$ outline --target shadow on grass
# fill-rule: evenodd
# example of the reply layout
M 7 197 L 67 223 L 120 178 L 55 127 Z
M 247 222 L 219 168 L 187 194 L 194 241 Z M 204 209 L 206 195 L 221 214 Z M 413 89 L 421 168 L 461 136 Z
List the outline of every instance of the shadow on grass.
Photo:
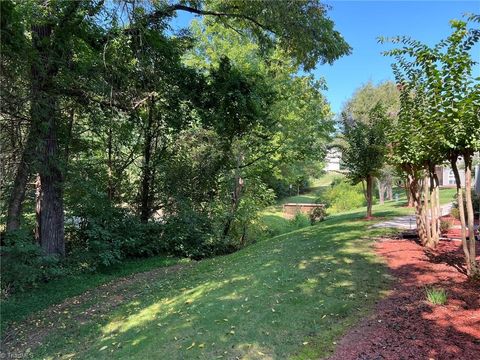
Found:
M 386 285 L 383 266 L 370 251 L 368 243 L 359 239 L 366 234 L 366 224 L 354 223 L 352 218 L 337 217 L 335 222 L 313 226 L 269 239 L 234 254 L 200 262 L 193 268 L 133 289 L 138 293 L 135 300 L 125 304 L 93 323 L 85 325 L 70 323 L 69 331 L 51 337 L 48 345 L 39 350 L 38 356 L 47 357 L 68 351 L 81 358 L 154 358 L 161 355 L 161 359 L 222 357 L 282 358 L 307 351 L 323 354 L 332 349 L 332 341 L 357 319 L 381 293 Z

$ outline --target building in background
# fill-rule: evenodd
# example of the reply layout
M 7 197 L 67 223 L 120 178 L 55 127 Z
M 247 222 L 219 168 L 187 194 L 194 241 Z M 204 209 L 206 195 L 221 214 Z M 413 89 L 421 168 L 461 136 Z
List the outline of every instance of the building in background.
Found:
M 454 187 L 456 186 L 455 177 L 452 169 L 448 166 L 436 166 L 435 170 L 439 180 L 439 185 L 442 187 Z M 461 165 L 459 161 L 458 165 L 459 167 L 459 173 L 462 186 L 466 185 L 465 184 L 465 175 L 463 167 L 463 162 Z
M 338 149 L 329 149 L 326 156 L 325 161 L 325 166 L 324 170 L 328 172 L 329 171 L 340 171 L 341 151 Z

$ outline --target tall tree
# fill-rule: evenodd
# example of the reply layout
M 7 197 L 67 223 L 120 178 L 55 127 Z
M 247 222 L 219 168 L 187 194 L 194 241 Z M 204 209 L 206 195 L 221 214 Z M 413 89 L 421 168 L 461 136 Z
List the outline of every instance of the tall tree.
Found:
M 432 48 L 418 41 L 405 37 L 390 39 L 393 43 L 401 43 L 403 47 L 386 52 L 387 55 L 395 56 L 397 63 L 393 66 L 397 80 L 405 89 L 405 100 L 409 97 L 417 100 L 417 117 L 425 121 L 420 122 L 418 132 L 423 135 L 413 147 L 424 146 L 424 167 L 432 173 L 432 168 L 442 160 L 450 161 L 455 176 L 462 229 L 462 242 L 469 275 L 475 275 L 479 272 L 475 257 L 474 222 L 471 191 L 472 154 L 480 149 L 480 85 L 471 72 L 474 61 L 470 50 L 480 38 L 480 29 L 475 27 L 469 29 L 466 22 L 451 20 L 452 34 Z M 459 156 L 463 157 L 465 168 L 465 197 L 467 217 L 465 217 L 463 191 L 457 163 Z M 401 104 L 404 112 L 412 112 L 412 101 Z M 480 21 L 480 16 L 472 16 L 471 20 L 475 23 Z M 434 182 L 439 182 L 434 177 Z
M 367 212 L 366 216 L 368 219 L 372 217 L 373 193 L 374 178 L 377 177 L 384 164 L 387 147 L 387 140 L 385 134 L 387 123 L 387 116 L 382 105 L 379 104 L 369 111 L 368 117 L 368 121 L 357 121 L 344 114 L 343 121 L 343 135 L 345 142 L 345 146 L 342 152 L 342 160 L 348 172 L 347 177 L 355 184 L 362 182 L 367 203 Z
M 386 81 L 376 85 L 370 82 L 367 83 L 358 88 L 352 96 L 343 107 L 343 112 L 358 121 L 368 122 L 370 111 L 380 102 L 388 115 L 388 119 L 392 125 L 397 121 L 400 105 L 400 93 L 396 85 L 390 81 Z M 389 200 L 393 200 L 393 185 L 395 173 L 395 169 L 389 164 L 385 163 L 377 178 L 377 184 L 379 200 L 382 205 L 386 194 Z

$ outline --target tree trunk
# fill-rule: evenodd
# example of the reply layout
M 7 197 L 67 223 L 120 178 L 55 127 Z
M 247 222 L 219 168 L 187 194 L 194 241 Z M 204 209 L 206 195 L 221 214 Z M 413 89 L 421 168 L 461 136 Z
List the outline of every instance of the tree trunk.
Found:
M 429 181 L 428 177 L 425 176 L 423 180 L 423 213 L 425 228 L 426 237 L 422 243 L 426 246 L 431 247 L 432 239 L 431 229 L 429 215 L 429 187 L 428 185 Z
M 237 209 L 240 204 L 240 200 L 244 184 L 243 179 L 240 173 L 240 168 L 244 158 L 243 154 L 240 154 L 237 159 L 237 167 L 235 171 L 234 180 L 232 195 L 232 201 L 231 210 L 229 215 L 225 223 L 223 231 L 223 238 L 226 238 L 230 231 Z M 242 243 L 246 239 L 241 239 Z
M 419 180 L 415 176 L 413 172 L 408 175 L 409 193 L 415 209 L 416 223 L 417 233 L 422 243 L 424 243 L 426 239 L 426 231 L 425 226 L 423 209 L 422 200 L 422 192 L 420 188 Z
M 387 198 L 390 201 L 394 200 L 393 199 L 393 191 L 392 180 L 388 181 L 386 186 Z
M 379 197 L 379 204 L 381 205 L 385 204 L 384 203 L 385 190 L 383 182 L 379 179 L 377 177 L 377 182 Z
M 113 175 L 114 177 L 113 160 L 113 135 L 112 126 L 111 123 L 108 130 L 107 149 L 107 171 L 108 179 L 107 192 L 108 198 L 112 203 L 115 193 L 114 184 Z
M 367 210 L 367 219 L 370 219 L 372 216 L 372 200 L 373 194 L 372 190 L 373 186 L 373 180 L 372 176 L 368 175 L 367 178 L 366 182 L 367 182 L 366 186 L 366 190 Z
M 405 189 L 408 201 L 408 205 L 406 205 L 410 208 L 414 207 L 415 205 L 414 197 L 412 191 L 412 178 L 409 174 L 407 177 L 407 179 L 405 182 Z
M 40 174 L 36 174 L 35 185 L 35 217 L 36 221 L 35 226 L 35 240 L 38 245 L 40 245 L 41 233 L 41 181 Z
M 435 175 L 434 171 L 429 171 L 429 181 L 430 187 L 429 191 L 430 201 L 430 224 L 431 240 L 430 247 L 435 248 L 439 241 L 439 225 L 438 227 L 439 219 L 439 214 L 437 210 L 437 188 L 434 176 Z
M 40 180 L 38 202 L 39 213 L 38 217 L 39 241 L 44 252 L 49 255 L 56 254 L 61 256 L 65 255 L 64 232 L 63 191 L 63 177 L 57 139 L 57 105 L 55 95 L 52 95 L 54 86 L 54 78 L 58 71 L 58 62 L 52 59 L 50 39 L 52 32 L 51 25 L 44 24 L 32 26 L 32 40 L 33 46 L 38 53 L 32 64 L 31 73 L 32 88 L 31 111 L 32 123 L 39 128 L 38 146 L 35 160 Z
M 463 204 L 463 191 L 460 177 L 457 165 L 457 156 L 455 155 L 450 158 L 453 173 L 454 173 L 457 191 L 457 200 L 460 218 L 461 226 L 461 235 L 462 245 L 465 257 L 467 268 L 467 273 L 471 275 L 471 265 L 470 252 L 466 237 L 466 229 L 465 212 Z
M 36 144 L 38 140 L 38 134 L 33 123 L 30 127 L 29 133 L 27 139 L 20 162 L 17 169 L 11 194 L 8 205 L 6 231 L 12 231 L 20 228 L 23 201 L 24 201 L 26 189 L 31 170 L 31 165 Z
M 465 170 L 465 193 L 467 214 L 468 226 L 469 249 L 470 263 L 469 267 L 471 276 L 477 275 L 479 272 L 476 261 L 476 242 L 474 234 L 474 211 L 472 201 L 471 184 L 472 186 L 472 167 L 471 154 L 465 152 L 464 156 Z
M 149 102 L 147 123 L 145 129 L 144 157 L 142 182 L 141 194 L 140 215 L 140 219 L 143 223 L 147 223 L 151 213 L 151 180 L 152 176 L 151 161 L 151 155 L 153 135 L 152 133 L 153 117 L 154 98 L 152 96 Z

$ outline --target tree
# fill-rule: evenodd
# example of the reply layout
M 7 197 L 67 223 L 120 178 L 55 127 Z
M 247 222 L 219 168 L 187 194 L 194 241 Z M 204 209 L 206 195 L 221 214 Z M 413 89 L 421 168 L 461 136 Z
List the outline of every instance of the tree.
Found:
M 417 133 L 422 135 L 416 141 L 405 145 L 408 150 L 420 151 L 424 169 L 428 171 L 433 179 L 432 184 L 439 183 L 434 174 L 434 166 L 443 161 L 449 161 L 454 172 L 457 186 L 457 202 L 463 204 L 463 191 L 457 164 L 460 155 L 464 158 L 465 170 L 465 195 L 467 215 L 466 220 L 463 206 L 459 206 L 462 229 L 462 242 L 466 260 L 468 273 L 473 276 L 479 272 L 475 257 L 474 223 L 471 190 L 472 154 L 480 149 L 480 86 L 478 79 L 474 79 L 472 72 L 473 59 L 471 53 L 472 46 L 480 39 L 480 30 L 476 28 L 468 29 L 466 22 L 453 20 L 451 24 L 453 32 L 449 37 L 431 48 L 418 41 L 404 37 L 389 39 L 394 43 L 404 44 L 402 48 L 387 51 L 386 54 L 395 57 L 397 62 L 393 67 L 397 82 L 401 85 L 403 94 L 402 113 L 410 114 L 419 119 Z M 480 22 L 480 16 L 472 16 L 471 21 Z M 428 194 L 426 190 L 424 202 L 428 202 Z M 430 235 L 427 227 L 427 240 Z M 439 188 L 434 185 L 429 188 Z
M 8 210 L 9 232 L 19 227 L 25 191 L 29 179 L 38 172 L 37 191 L 37 218 L 38 240 L 46 254 L 65 255 L 64 223 L 64 190 L 68 159 L 72 154 L 70 145 L 75 142 L 75 119 L 83 123 L 86 118 L 102 117 L 101 124 L 107 126 L 107 133 L 98 133 L 97 129 L 89 129 L 96 141 L 101 137 L 107 141 L 107 178 L 110 202 L 115 200 L 115 188 L 130 164 L 135 163 L 138 143 L 132 138 L 128 150 L 122 145 L 120 164 L 115 164 L 115 156 L 119 154 L 114 143 L 116 122 L 119 118 L 131 126 L 133 119 L 141 117 L 144 127 L 141 135 L 133 125 L 131 134 L 138 134 L 143 145 L 142 184 L 140 194 L 143 221 L 151 214 L 152 162 L 151 150 L 155 141 L 151 132 L 155 105 L 171 90 L 149 85 L 139 91 L 132 77 L 136 70 L 142 79 L 147 79 L 152 75 L 150 64 L 142 60 L 152 58 L 167 43 L 166 24 L 179 10 L 211 18 L 224 26 L 234 29 L 255 40 L 263 51 L 279 46 L 295 64 L 309 71 L 318 62 L 330 63 L 350 51 L 349 46 L 334 28 L 333 22 L 327 18 L 325 8 L 317 0 L 285 1 L 270 3 L 244 1 L 189 1 L 177 3 L 156 2 L 151 3 L 125 2 L 122 7 L 111 6 L 102 2 L 84 0 L 71 2 L 39 2 L 33 1 L 2 4 L 8 16 L 2 18 L 2 41 L 14 45 L 13 36 L 21 38 L 25 51 L 12 45 L 10 55 L 6 58 L 14 72 L 21 66 L 30 72 L 12 83 L 11 89 L 19 88 L 26 93 L 28 86 L 32 89 L 25 102 L 15 105 L 16 110 L 28 107 L 26 138 L 11 189 Z M 144 40 L 155 42 L 152 52 L 143 55 L 137 44 L 144 44 Z M 153 89 L 161 96 L 147 96 L 151 108 L 143 109 L 137 105 Z M 108 53 L 114 49 L 119 55 L 125 49 L 126 57 L 108 58 Z M 124 64 L 128 72 L 109 72 L 119 68 L 114 61 Z M 169 57 L 158 57 L 157 61 L 167 64 Z M 26 61 L 12 62 L 13 59 L 22 59 L 21 50 Z M 284 14 L 289 14 L 289 22 L 284 22 Z M 182 80 L 181 73 L 177 73 L 178 81 Z M 17 118 L 23 111 L 15 111 Z M 155 33 L 163 35 L 155 39 Z
M 364 187 L 364 192 L 367 203 L 367 219 L 372 218 L 373 190 L 373 186 L 374 178 L 377 177 L 384 164 L 387 142 L 385 132 L 387 121 L 387 116 L 382 105 L 378 104 L 368 113 L 368 121 L 357 121 L 343 114 L 343 134 L 345 142 L 345 147 L 342 152 L 342 160 L 345 166 L 348 171 L 347 176 L 354 185 L 358 183 L 366 184 Z
M 343 107 L 342 112 L 358 121 L 368 122 L 370 111 L 380 102 L 388 115 L 388 119 L 392 126 L 396 122 L 400 107 L 400 100 L 399 91 L 394 83 L 390 81 L 386 81 L 375 85 L 370 82 L 366 83 L 356 90 L 352 97 L 347 102 Z M 386 163 L 380 172 L 377 178 L 377 185 L 380 205 L 384 203 L 385 193 L 390 201 L 393 199 L 393 186 L 395 170 L 392 166 Z

